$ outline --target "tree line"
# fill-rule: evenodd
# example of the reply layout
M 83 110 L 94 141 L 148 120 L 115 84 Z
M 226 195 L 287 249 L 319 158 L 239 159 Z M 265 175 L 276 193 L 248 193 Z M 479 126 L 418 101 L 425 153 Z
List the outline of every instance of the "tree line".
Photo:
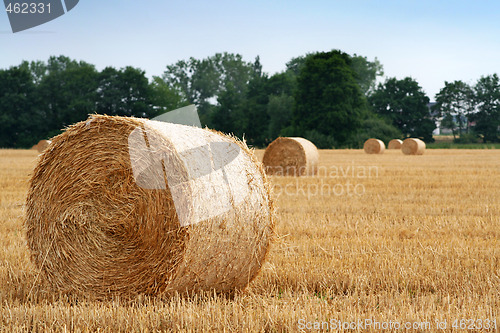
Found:
M 443 123 L 461 131 L 467 128 L 467 135 L 482 135 L 484 140 L 498 141 L 500 86 L 496 75 L 481 78 L 473 89 L 463 83 L 447 83 L 436 97 L 436 106 L 432 110 L 428 107 L 429 99 L 416 81 L 408 77 L 403 79 L 389 78 L 377 85 L 377 79 L 383 76 L 383 67 L 376 58 L 371 61 L 365 57 L 335 50 L 328 52 L 319 52 L 293 58 L 287 63 L 284 71 L 270 75 L 263 72 L 259 57 L 250 62 L 244 60 L 240 54 L 221 53 L 202 59 L 191 58 L 168 65 L 162 75 L 148 79 L 143 70 L 129 66 L 121 69 L 107 67 L 99 71 L 91 64 L 61 56 L 52 56 L 46 61 L 24 61 L 19 65 L 0 71 L 0 147 L 27 148 L 42 139 L 56 135 L 67 126 L 87 118 L 91 113 L 152 118 L 165 112 L 190 104 L 197 105 L 202 125 L 244 138 L 252 146 L 263 147 L 279 136 L 302 136 L 314 142 L 319 148 L 345 147 L 358 148 L 367 138 L 374 137 L 387 141 L 394 138 L 419 137 L 429 142 L 435 127 L 435 118 L 444 116 Z M 460 123 L 466 120 L 469 126 Z
M 490 75 L 481 77 L 474 85 L 469 85 L 461 80 L 457 80 L 452 82 L 445 82 L 445 85 L 436 96 L 436 104 L 434 107 L 435 112 L 442 116 L 442 126 L 450 129 L 455 137 L 455 141 L 467 143 L 471 141 L 475 141 L 477 137 L 481 138 L 483 142 L 500 142 L 500 80 L 497 74 Z

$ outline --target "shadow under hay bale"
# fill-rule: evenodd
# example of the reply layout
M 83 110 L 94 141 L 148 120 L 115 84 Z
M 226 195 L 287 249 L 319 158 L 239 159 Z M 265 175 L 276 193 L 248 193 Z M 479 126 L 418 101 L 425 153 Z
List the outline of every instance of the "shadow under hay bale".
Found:
M 399 139 L 394 139 L 389 141 L 387 149 L 401 149 L 401 148 L 403 141 Z
M 364 149 L 365 153 L 370 154 L 382 154 L 385 150 L 385 145 L 382 140 L 370 138 L 372 139 L 370 139 L 366 140 L 364 144 Z
M 426 147 L 426 146 L 425 142 L 419 139 L 415 138 L 408 138 L 404 140 L 401 148 L 402 152 L 406 155 L 423 155 L 425 151 Z
M 301 176 L 314 175 L 317 173 L 319 156 L 316 146 L 310 141 L 303 138 L 295 137 L 280 137 L 269 144 L 265 151 L 263 158 L 263 163 L 267 174 L 281 176 Z
M 273 213 L 267 180 L 260 164 L 244 144 L 231 137 L 210 130 L 133 118 L 99 116 L 95 115 L 87 121 L 77 123 L 52 140 L 51 149 L 43 153 L 31 179 L 27 202 L 26 222 L 27 238 L 32 260 L 45 279 L 58 292 L 90 295 L 101 298 L 117 295 L 188 293 L 207 290 L 228 293 L 245 288 L 259 272 L 268 252 L 273 233 Z M 227 151 L 237 148 L 237 155 Z M 218 150 L 211 144 L 220 144 Z M 223 159 L 232 154 L 231 160 Z

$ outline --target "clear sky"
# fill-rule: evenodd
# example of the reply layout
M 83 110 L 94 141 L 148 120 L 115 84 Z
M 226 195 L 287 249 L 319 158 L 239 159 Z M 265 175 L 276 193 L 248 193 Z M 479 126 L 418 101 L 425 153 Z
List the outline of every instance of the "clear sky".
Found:
M 146 70 L 146 76 L 161 75 L 167 65 L 188 57 L 202 58 L 224 51 L 242 54 L 245 60 L 252 61 L 259 54 L 265 72 L 271 74 L 284 70 L 286 62 L 293 57 L 316 51 L 339 49 L 348 53 L 366 56 L 371 60 L 376 57 L 383 64 L 386 76 L 400 78 L 411 76 L 417 80 L 432 100 L 445 81 L 462 80 L 472 84 L 481 76 L 500 72 L 500 1 L 404 0 L 391 1 L 373 0 L 310 0 L 306 1 L 256 0 L 155 0 L 141 1 L 119 0 L 80 0 L 79 4 L 65 15 L 45 24 L 26 31 L 12 34 L 5 10 L 0 11 L 0 69 L 17 65 L 23 60 L 47 60 L 50 55 L 64 55 L 94 64 L 100 70 L 107 66 L 122 67 L 129 65 Z

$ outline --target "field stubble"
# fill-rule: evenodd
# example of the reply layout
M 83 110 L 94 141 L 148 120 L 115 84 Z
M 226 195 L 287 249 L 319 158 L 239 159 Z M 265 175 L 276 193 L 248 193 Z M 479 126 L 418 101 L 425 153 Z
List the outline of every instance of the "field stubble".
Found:
M 23 227 L 24 204 L 30 173 L 36 162 L 36 153 L 32 151 L 0 150 L 0 331 L 155 331 L 296 331 L 307 325 L 335 320 L 345 323 L 361 321 L 431 323 L 424 331 L 437 331 L 436 321 L 447 322 L 446 331 L 458 330 L 451 327 L 454 320 L 468 319 L 499 320 L 500 296 L 500 152 L 493 150 L 431 150 L 420 156 L 403 156 L 400 151 L 388 151 L 381 155 L 366 155 L 360 150 L 320 151 L 320 175 L 312 177 L 272 177 L 277 206 L 276 241 L 260 274 L 247 290 L 230 298 L 219 295 L 200 295 L 189 297 L 155 298 L 141 297 L 131 300 L 96 301 L 89 299 L 77 299 L 52 293 L 39 277 L 29 258 Z M 261 159 L 263 151 L 256 151 Z M 376 330 L 365 326 L 365 331 Z

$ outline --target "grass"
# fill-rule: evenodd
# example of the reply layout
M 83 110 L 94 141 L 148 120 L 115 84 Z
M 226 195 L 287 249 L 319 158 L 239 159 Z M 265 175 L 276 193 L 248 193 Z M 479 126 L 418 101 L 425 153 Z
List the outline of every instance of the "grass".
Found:
M 434 137 L 435 143 L 426 143 L 426 147 L 430 149 L 500 149 L 500 143 L 483 143 L 479 142 L 473 143 L 454 143 L 454 135 L 438 135 Z
M 426 148 L 433 149 L 500 149 L 500 143 L 464 143 L 442 142 L 436 142 L 434 143 L 430 143 L 426 144 Z
M 448 150 L 433 149 L 420 156 L 405 156 L 398 151 L 387 151 L 381 155 L 368 155 L 359 150 L 326 150 L 320 152 L 321 177 L 273 177 L 271 181 L 277 196 L 277 240 L 261 273 L 248 289 L 230 298 L 222 295 L 196 295 L 189 298 L 141 297 L 131 300 L 92 301 L 54 294 L 37 277 L 37 272 L 30 262 L 22 225 L 29 174 L 36 162 L 36 152 L 19 150 L 0 150 L 0 301 L 0 330 L 8 332 L 23 331 L 130 332 L 164 331 L 267 332 L 295 331 L 334 324 L 365 321 L 409 323 L 418 331 L 433 332 L 460 331 L 460 319 L 496 320 L 500 326 L 500 152 L 496 150 Z M 438 329 L 437 324 L 445 321 L 446 330 Z M 372 326 L 362 331 L 381 331 Z

